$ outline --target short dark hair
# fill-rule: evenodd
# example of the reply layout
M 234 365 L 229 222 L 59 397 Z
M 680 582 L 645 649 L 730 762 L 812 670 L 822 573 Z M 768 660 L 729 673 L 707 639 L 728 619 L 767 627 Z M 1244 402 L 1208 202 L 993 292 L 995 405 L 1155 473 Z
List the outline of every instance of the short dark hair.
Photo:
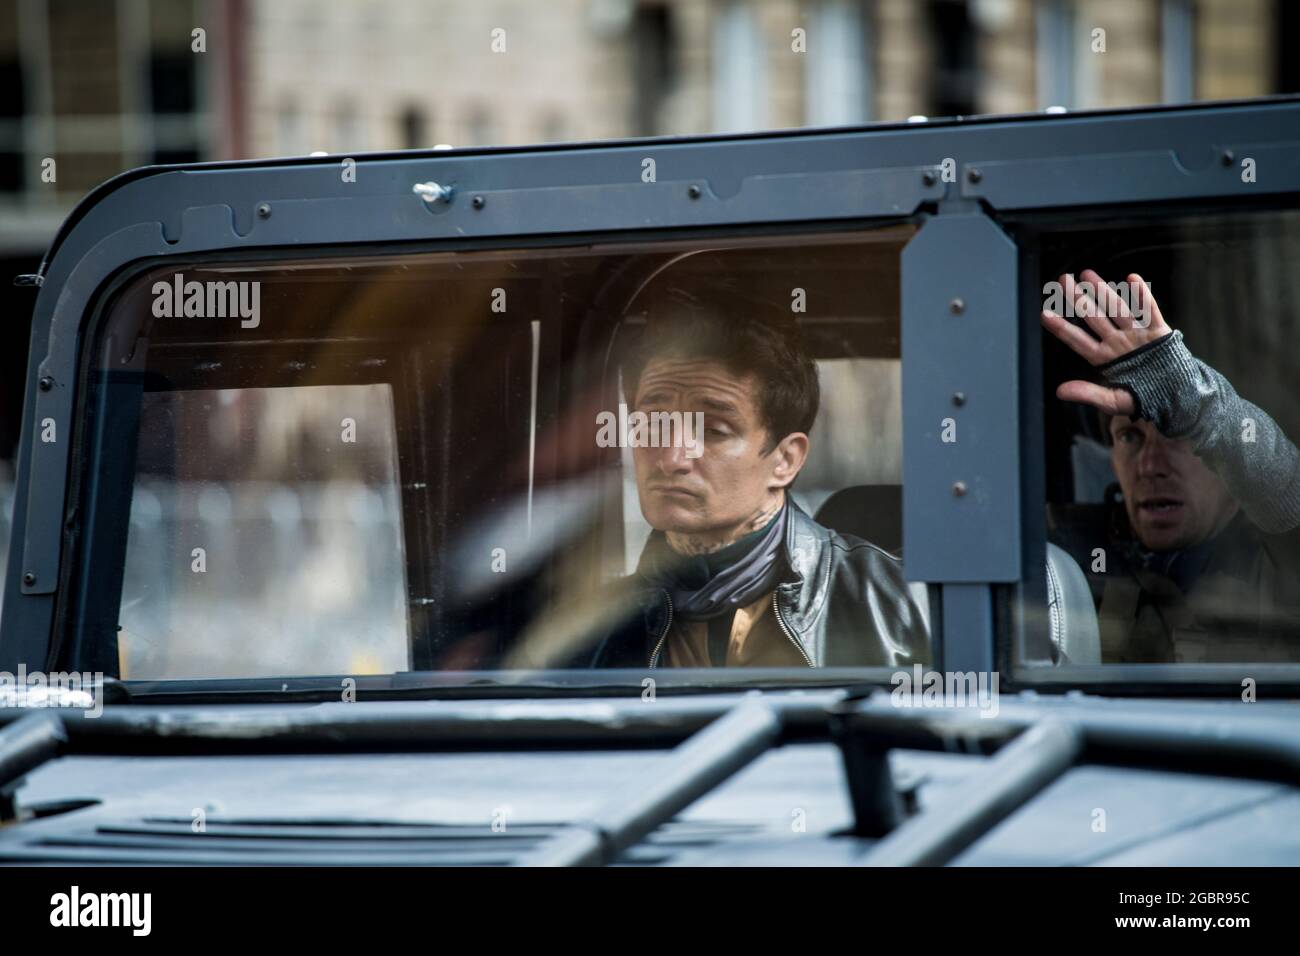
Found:
M 798 322 L 767 304 L 748 301 L 744 295 L 690 294 L 677 290 L 648 299 L 631 314 L 645 316 L 645 329 L 622 355 L 623 384 L 629 401 L 635 400 L 641 374 L 653 358 L 672 357 L 717 362 L 739 377 L 751 375 L 757 380 L 757 408 L 760 420 L 769 435 L 768 451 L 792 432 L 810 433 L 820 408 L 820 387 L 817 365 L 807 350 Z

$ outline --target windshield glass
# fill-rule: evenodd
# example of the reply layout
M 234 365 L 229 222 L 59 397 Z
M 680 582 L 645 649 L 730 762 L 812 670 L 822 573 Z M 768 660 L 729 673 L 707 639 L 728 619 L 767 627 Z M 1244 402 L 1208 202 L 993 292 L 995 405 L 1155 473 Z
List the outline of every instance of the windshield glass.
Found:
M 901 559 L 900 251 L 915 229 L 899 225 L 851 234 L 220 264 L 169 265 L 134 280 L 115 301 L 103 323 L 91 383 L 101 430 L 112 431 L 95 469 L 103 488 L 121 484 L 123 573 L 100 604 L 88 600 L 84 638 L 127 679 L 238 677 L 548 668 L 809 667 L 906 667 L 929 660 L 927 588 L 906 582 Z

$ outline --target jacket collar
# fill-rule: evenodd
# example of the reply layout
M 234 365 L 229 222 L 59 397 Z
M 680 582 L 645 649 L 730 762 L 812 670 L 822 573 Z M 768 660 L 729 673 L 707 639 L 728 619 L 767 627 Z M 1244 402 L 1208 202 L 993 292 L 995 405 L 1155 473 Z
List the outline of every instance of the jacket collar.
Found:
M 831 555 L 829 545 L 831 532 L 808 515 L 793 499 L 787 495 L 789 511 L 784 555 L 789 573 L 785 581 L 777 587 L 778 604 L 785 622 L 791 629 L 812 660 L 818 660 L 813 636 L 816 623 L 824 609 L 830 588 Z
M 787 492 L 786 505 L 789 511 L 782 555 L 787 571 L 775 589 L 780 619 L 790 630 L 812 662 L 819 663 L 815 637 L 815 626 L 825 607 L 829 590 L 831 559 L 829 544 L 831 532 L 808 515 Z M 646 630 L 653 634 L 661 633 L 665 625 L 666 605 L 663 588 L 654 587 L 650 590 L 655 599 L 645 609 Z

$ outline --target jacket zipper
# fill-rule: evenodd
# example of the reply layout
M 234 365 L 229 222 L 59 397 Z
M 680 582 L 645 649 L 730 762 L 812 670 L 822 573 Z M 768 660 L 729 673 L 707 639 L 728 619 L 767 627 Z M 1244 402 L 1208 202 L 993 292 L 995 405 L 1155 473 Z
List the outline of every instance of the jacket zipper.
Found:
M 649 669 L 656 669 L 658 657 L 668 636 L 672 624 L 673 612 L 673 606 L 669 592 L 663 589 L 662 593 L 667 605 L 667 619 L 664 628 L 652 653 L 649 662 Z
M 782 617 L 779 607 L 777 592 L 773 591 L 772 604 L 774 613 L 778 624 L 785 635 L 798 651 L 803 658 L 807 666 L 811 668 L 815 666 L 807 654 L 803 647 L 794 636 Z

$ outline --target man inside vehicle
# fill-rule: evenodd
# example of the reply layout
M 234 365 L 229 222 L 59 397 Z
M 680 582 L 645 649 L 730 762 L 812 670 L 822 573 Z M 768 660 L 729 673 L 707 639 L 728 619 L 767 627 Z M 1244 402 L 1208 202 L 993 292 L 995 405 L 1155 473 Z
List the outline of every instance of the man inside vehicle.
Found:
M 1056 389 L 1059 399 L 1090 404 L 1101 413 L 1123 504 L 1074 510 L 1074 521 L 1056 521 L 1050 535 L 1087 570 L 1098 606 L 1102 659 L 1104 663 L 1300 661 L 1300 452 L 1268 414 L 1240 397 L 1222 375 L 1195 358 L 1163 318 L 1147 283 L 1134 273 L 1126 279 L 1136 294 L 1127 302 L 1095 272 L 1086 269 L 1077 284 L 1072 275 L 1061 276 L 1066 298 L 1093 334 L 1048 309 L 1041 314 L 1044 327 L 1098 370 L 1104 382 L 1068 381 Z
M 704 412 L 704 451 L 693 458 L 684 447 L 634 447 L 635 475 L 642 514 L 653 529 L 633 576 L 636 613 L 599 646 L 593 662 L 596 667 L 871 666 L 903 667 L 929 660 L 926 619 L 908 589 L 899 560 L 868 542 L 824 528 L 799 507 L 788 492 L 807 458 L 820 400 L 818 371 L 792 318 L 729 317 L 735 306 L 717 306 L 679 294 L 651 306 L 645 331 L 622 361 L 623 384 L 631 406 L 642 412 Z

